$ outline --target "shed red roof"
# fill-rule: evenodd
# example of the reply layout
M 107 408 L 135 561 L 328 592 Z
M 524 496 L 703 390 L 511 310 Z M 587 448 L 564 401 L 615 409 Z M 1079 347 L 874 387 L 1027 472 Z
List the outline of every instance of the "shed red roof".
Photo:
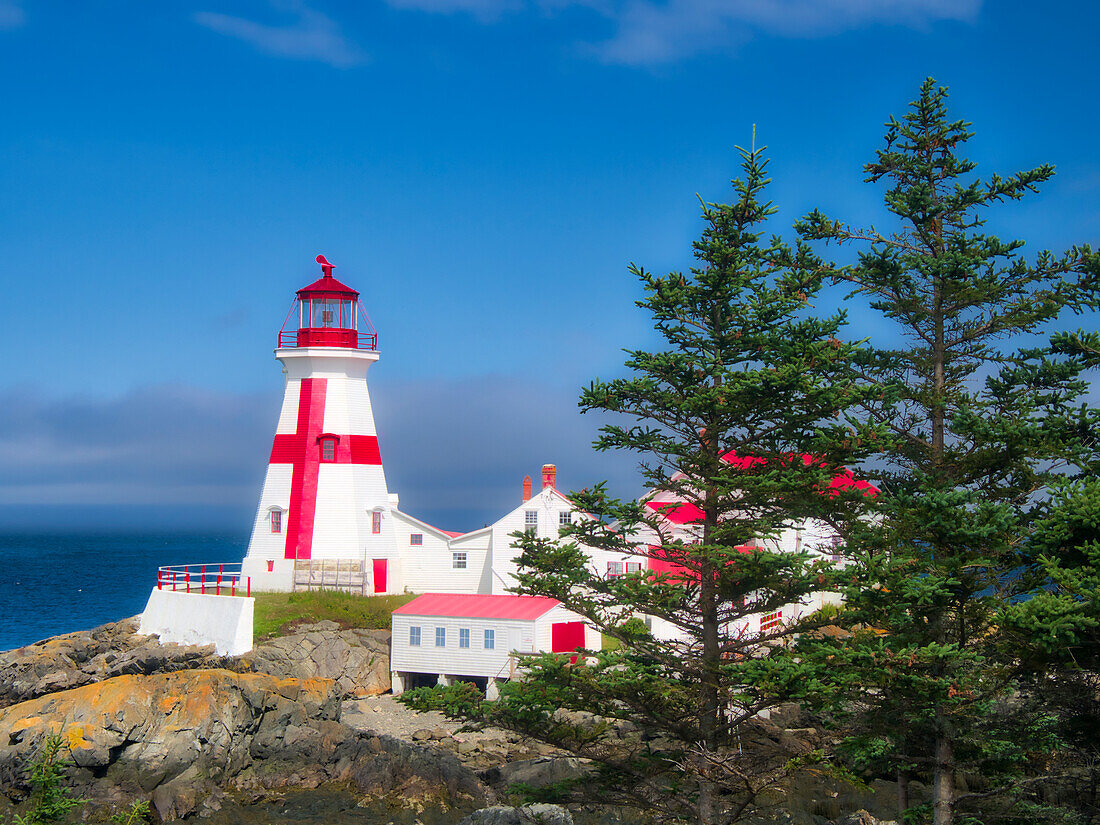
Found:
M 340 282 L 330 275 L 324 275 L 323 277 L 312 283 L 298 290 L 297 294 L 300 298 L 305 297 L 310 297 L 320 293 L 345 295 L 350 297 L 354 297 L 360 295 L 357 291 Z
M 549 597 L 537 596 L 428 593 L 419 596 L 391 612 L 398 615 L 433 616 L 525 620 L 530 621 L 536 619 L 561 603 Z

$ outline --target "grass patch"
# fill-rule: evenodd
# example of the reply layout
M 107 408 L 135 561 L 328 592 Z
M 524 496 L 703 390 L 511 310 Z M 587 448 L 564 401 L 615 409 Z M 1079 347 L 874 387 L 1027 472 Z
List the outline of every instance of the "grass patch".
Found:
M 279 593 L 255 592 L 254 637 L 257 641 L 291 633 L 297 625 L 329 620 L 346 627 L 389 629 L 391 612 L 415 598 L 415 594 L 363 596 L 337 591 L 313 591 L 311 592 Z
M 602 634 L 602 650 L 607 651 L 615 651 L 621 649 L 621 642 L 615 637 L 606 634 Z

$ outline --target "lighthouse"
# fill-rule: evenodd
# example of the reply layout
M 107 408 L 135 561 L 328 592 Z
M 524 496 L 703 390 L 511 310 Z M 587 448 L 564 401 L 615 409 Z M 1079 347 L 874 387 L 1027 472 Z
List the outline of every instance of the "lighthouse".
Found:
M 243 571 L 257 589 L 286 591 L 312 580 L 366 593 L 401 592 L 392 512 L 398 504 L 387 488 L 367 382 L 368 369 L 379 359 L 376 333 L 359 300 L 359 293 L 333 277 L 334 266 L 318 254 L 323 277 L 298 290 L 279 335 L 275 355 L 285 377 L 284 395 Z

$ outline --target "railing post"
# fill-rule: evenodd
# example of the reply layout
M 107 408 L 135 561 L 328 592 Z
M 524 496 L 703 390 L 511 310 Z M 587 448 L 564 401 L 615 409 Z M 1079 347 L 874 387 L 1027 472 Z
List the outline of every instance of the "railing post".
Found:
M 250 598 L 251 584 L 251 577 L 247 577 L 247 594 Z
M 174 593 L 177 588 L 177 571 L 172 569 L 172 589 Z
M 157 588 L 158 590 L 162 589 L 162 580 L 163 570 L 160 568 L 158 568 L 157 579 Z
M 185 568 L 184 575 L 186 592 L 190 594 L 190 585 L 189 572 L 189 568 Z
M 224 564 L 220 564 L 219 569 L 217 583 L 217 589 L 216 594 L 220 596 L 220 589 L 222 580 Z
M 206 573 L 206 566 L 205 564 L 201 566 L 201 588 L 200 592 L 205 595 Z

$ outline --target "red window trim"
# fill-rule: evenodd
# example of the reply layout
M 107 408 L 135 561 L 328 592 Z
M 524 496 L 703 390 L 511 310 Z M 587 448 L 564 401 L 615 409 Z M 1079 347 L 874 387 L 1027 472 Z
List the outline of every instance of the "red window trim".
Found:
M 766 614 L 761 616 L 760 625 L 760 632 L 764 633 L 779 626 L 782 622 L 783 615 L 781 610 Z
M 372 511 L 372 534 L 381 534 L 382 513 L 379 511 Z
M 282 534 L 282 510 L 278 508 L 274 508 L 269 511 L 269 516 L 270 532 L 273 534 Z
M 337 454 L 340 438 L 340 436 L 329 433 L 323 433 L 316 437 L 319 446 L 320 460 L 323 463 L 335 463 L 337 460 Z M 326 458 L 325 453 L 325 446 L 331 444 L 332 453 L 330 458 Z

